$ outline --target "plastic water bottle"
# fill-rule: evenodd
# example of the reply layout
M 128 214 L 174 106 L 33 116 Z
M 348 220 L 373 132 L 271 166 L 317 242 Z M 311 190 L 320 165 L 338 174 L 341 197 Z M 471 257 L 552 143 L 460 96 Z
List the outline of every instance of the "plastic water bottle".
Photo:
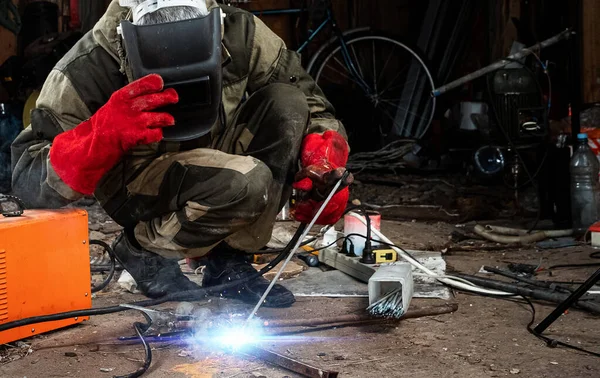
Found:
M 599 161 L 589 146 L 587 134 L 583 133 L 577 135 L 577 144 L 572 157 L 570 165 L 571 183 L 571 200 L 573 227 L 575 233 L 581 234 L 585 233 L 592 224 L 599 220 L 600 191 L 599 176 Z

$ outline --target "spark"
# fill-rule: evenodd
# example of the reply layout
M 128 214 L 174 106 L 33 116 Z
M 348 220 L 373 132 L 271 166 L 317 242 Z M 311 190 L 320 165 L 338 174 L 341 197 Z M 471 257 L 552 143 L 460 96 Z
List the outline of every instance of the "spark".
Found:
M 265 336 L 262 325 L 259 321 L 251 322 L 246 322 L 240 319 L 238 320 L 229 320 L 214 324 L 210 327 L 202 330 L 197 330 L 194 338 L 196 343 L 204 343 L 208 345 L 217 345 L 226 350 L 229 350 L 234 352 L 243 350 L 245 347 L 262 342 Z

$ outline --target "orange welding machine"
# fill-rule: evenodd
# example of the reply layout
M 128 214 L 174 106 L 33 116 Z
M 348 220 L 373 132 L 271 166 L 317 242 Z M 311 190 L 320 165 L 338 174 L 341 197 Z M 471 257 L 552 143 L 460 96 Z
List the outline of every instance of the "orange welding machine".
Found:
M 0 216 L 0 324 L 35 316 L 48 315 L 73 310 L 91 309 L 91 287 L 87 212 L 80 209 L 60 209 L 58 210 L 26 210 L 19 216 Z M 41 323 L 9 329 L 0 333 L 0 345 L 81 322 L 89 317 L 75 317 L 68 319 Z

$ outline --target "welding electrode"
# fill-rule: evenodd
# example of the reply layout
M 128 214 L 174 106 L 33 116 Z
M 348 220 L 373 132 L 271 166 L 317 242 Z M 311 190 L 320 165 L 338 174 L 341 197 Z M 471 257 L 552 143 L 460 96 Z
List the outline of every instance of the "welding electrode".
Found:
M 346 171 L 333 187 L 328 195 L 325 199 L 309 224 L 301 224 L 301 228 L 303 228 L 301 235 L 298 239 L 294 241 L 294 246 L 285 253 L 287 253 L 287 257 L 271 282 L 248 317 L 246 322 L 249 322 L 253 319 L 257 312 L 264 302 L 269 293 L 278 280 L 287 265 L 299 247 L 302 241 L 307 235 L 331 199 L 336 193 L 348 176 L 350 172 Z M 292 240 L 288 245 L 292 245 Z M 297 231 L 296 236 L 299 232 Z

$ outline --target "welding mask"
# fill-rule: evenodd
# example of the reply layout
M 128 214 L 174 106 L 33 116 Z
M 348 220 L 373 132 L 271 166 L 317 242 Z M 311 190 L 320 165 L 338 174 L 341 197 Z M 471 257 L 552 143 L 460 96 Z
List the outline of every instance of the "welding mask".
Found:
M 210 132 L 218 117 L 221 102 L 222 90 L 221 33 L 222 23 L 221 10 L 217 7 L 208 13 L 204 0 L 149 0 L 132 7 L 133 22 L 125 20 L 120 23 L 119 31 L 121 35 L 129 67 L 134 81 L 149 74 L 158 74 L 163 78 L 166 88 L 174 88 L 179 96 L 179 103 L 159 109 L 173 115 L 175 119 L 175 126 L 163 129 L 163 140 L 178 142 L 202 137 Z M 205 17 L 165 23 L 145 25 L 136 25 L 137 21 L 146 14 L 164 8 L 175 6 L 192 6 L 198 8 Z M 129 6 L 127 0 L 120 0 L 121 6 Z

